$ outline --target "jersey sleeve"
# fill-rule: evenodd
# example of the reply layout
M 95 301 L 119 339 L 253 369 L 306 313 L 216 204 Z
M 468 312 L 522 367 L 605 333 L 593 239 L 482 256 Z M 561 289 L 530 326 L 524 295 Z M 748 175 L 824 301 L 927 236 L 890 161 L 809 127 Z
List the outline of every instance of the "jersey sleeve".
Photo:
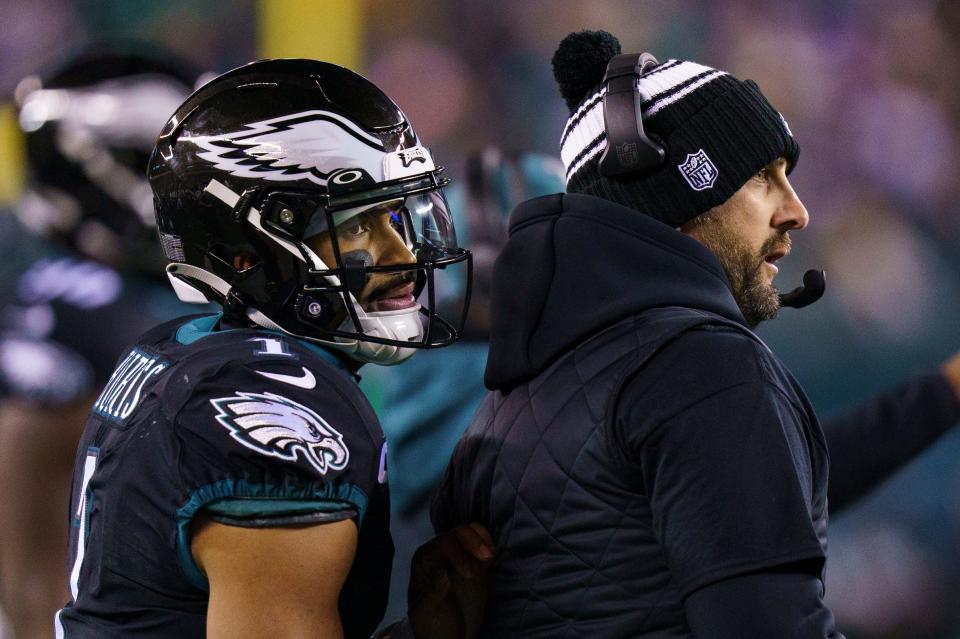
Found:
M 384 480 L 379 468 L 384 448 L 383 438 L 356 384 L 342 372 L 320 362 L 262 360 L 251 362 L 232 361 L 196 382 L 175 418 L 175 432 L 180 444 L 179 475 L 190 498 L 180 510 L 181 523 L 203 508 L 214 520 L 231 525 L 254 527 L 315 523 L 354 518 L 359 528 L 366 513 L 369 498 Z
M 814 475 L 801 415 L 780 391 L 760 378 L 721 389 L 659 424 L 633 453 L 650 503 L 656 535 L 684 598 L 705 585 L 731 577 L 802 560 L 823 560 L 824 554 L 811 514 Z M 622 404 L 624 419 L 638 419 L 631 397 L 638 389 L 626 387 Z

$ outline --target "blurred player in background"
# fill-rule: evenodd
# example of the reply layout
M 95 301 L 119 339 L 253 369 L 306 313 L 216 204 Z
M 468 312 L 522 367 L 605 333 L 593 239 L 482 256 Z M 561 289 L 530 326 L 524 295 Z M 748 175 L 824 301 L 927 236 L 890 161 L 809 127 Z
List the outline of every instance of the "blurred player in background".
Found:
M 515 205 L 530 198 L 563 191 L 565 187 L 563 165 L 558 158 L 531 152 L 511 154 L 489 147 L 468 156 L 455 173 L 458 177 L 446 190 L 460 243 L 469 246 L 473 255 L 473 282 L 469 313 L 461 340 L 447 349 L 420 353 L 401 369 L 377 367 L 365 373 L 362 385 L 376 399 L 389 445 L 388 455 L 391 474 L 391 530 L 397 548 L 386 620 L 394 618 L 406 610 L 406 587 L 413 550 L 435 535 L 429 520 L 429 506 L 454 446 L 474 414 L 486 390 L 482 379 L 487 356 L 490 322 L 490 291 L 493 263 L 505 241 L 507 218 Z M 442 308 L 459 306 L 466 291 L 461 289 L 440 291 Z
M 28 185 L 14 213 L 2 221 L 3 266 L 0 317 L 0 469 L 0 595 L 17 639 L 49 638 L 52 616 L 69 596 L 64 571 L 67 541 L 63 509 L 68 502 L 72 463 L 85 414 L 109 376 L 123 348 L 151 325 L 185 311 L 162 281 L 162 256 L 156 245 L 151 193 L 145 175 L 147 157 L 165 120 L 191 91 L 198 74 L 166 53 L 131 47 L 89 47 L 54 66 L 50 72 L 24 78 L 16 90 L 19 123 L 26 140 Z
M 368 637 L 384 615 L 392 558 L 385 440 L 374 412 L 358 386 L 356 373 L 364 363 L 399 365 L 420 349 L 447 346 L 459 337 L 470 296 L 465 295 L 449 321 L 436 312 L 436 302 L 449 277 L 469 288 L 470 253 L 460 247 L 442 189 L 447 182 L 398 106 L 369 81 L 345 68 L 312 60 L 288 59 L 253 62 L 209 81 L 176 110 L 158 139 L 148 170 L 169 278 L 182 301 L 218 303 L 222 313 L 179 318 L 149 330 L 127 351 L 91 410 L 76 458 L 71 510 L 75 523 L 70 542 L 70 603 L 56 615 L 57 631 L 67 637 Z M 424 549 L 411 579 L 410 622 L 388 629 L 390 636 L 467 637 L 470 621 L 479 619 L 485 592 L 482 563 L 493 555 L 484 531 L 465 526 Z

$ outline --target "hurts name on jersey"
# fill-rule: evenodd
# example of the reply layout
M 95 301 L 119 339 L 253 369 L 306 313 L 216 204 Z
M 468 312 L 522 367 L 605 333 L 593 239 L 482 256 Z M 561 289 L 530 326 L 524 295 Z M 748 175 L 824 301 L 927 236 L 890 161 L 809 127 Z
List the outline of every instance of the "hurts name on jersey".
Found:
M 122 421 L 131 415 L 139 402 L 145 385 L 158 376 L 169 367 L 170 363 L 162 360 L 157 356 L 146 353 L 138 349 L 133 349 L 122 360 L 93 406 L 93 412 L 111 420 Z

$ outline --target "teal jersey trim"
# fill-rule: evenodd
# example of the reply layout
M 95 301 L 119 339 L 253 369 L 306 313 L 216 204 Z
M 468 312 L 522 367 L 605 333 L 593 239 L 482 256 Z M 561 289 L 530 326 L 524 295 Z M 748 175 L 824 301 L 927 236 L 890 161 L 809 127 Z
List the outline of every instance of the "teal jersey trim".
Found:
M 310 514 L 318 512 L 329 513 L 345 510 L 354 510 L 355 506 L 351 503 L 343 501 L 319 501 L 247 499 L 229 498 L 211 502 L 204 509 L 216 515 L 239 519 L 278 518 L 282 516 Z
M 356 381 L 355 376 L 349 370 L 340 358 L 325 348 L 318 345 L 302 339 L 296 338 L 302 345 L 316 354 L 329 363 L 335 366 L 341 370 L 347 373 Z M 274 331 L 268 331 L 266 332 L 277 333 Z
M 196 489 L 176 512 L 177 540 L 177 554 L 180 566 L 189 581 L 198 588 L 209 592 L 208 581 L 194 561 L 191 550 L 190 524 L 201 509 L 212 507 L 215 512 L 232 515 L 249 516 L 261 513 L 275 516 L 285 514 L 302 514 L 308 512 L 334 512 L 352 508 L 358 511 L 358 529 L 362 524 L 368 502 L 367 496 L 362 489 L 352 484 L 343 483 L 332 485 L 313 482 L 303 486 L 251 484 L 242 480 L 227 479 Z
M 223 313 L 215 313 L 215 314 L 198 318 L 184 324 L 177 330 L 176 339 L 180 344 L 189 345 L 200 339 L 214 333 L 213 329 L 222 318 Z
M 217 325 L 223 317 L 223 312 L 194 319 L 184 324 L 178 328 L 175 338 L 180 344 L 189 345 L 205 337 L 215 333 L 228 332 L 236 329 L 214 330 Z M 274 330 L 258 328 L 257 330 L 274 335 L 296 339 L 302 345 L 329 363 L 353 376 L 340 358 L 326 348 L 289 334 Z

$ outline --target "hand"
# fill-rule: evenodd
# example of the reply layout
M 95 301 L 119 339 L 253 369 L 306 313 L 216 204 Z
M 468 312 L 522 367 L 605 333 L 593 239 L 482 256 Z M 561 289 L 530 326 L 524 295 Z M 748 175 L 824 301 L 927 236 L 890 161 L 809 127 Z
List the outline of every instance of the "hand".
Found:
M 941 365 L 941 373 L 945 376 L 952 386 L 959 401 L 960 401 L 960 353 L 957 353 Z
M 472 639 L 479 636 L 487 594 L 487 569 L 494 556 L 493 541 L 488 531 L 478 522 L 456 528 L 429 541 L 416 551 L 411 564 L 411 576 L 408 591 L 408 617 L 417 639 Z

